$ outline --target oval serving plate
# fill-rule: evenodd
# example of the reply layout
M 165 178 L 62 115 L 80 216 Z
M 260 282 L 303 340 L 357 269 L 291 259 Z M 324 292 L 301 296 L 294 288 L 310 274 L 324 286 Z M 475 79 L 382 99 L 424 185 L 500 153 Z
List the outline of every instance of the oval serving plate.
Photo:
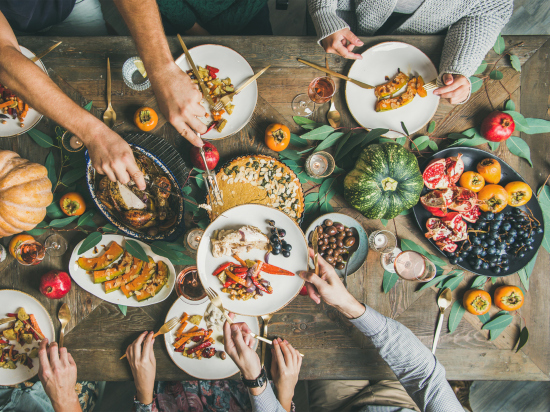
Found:
M 306 239 L 311 243 L 311 238 L 312 230 L 323 223 L 327 218 L 335 222 L 339 222 L 348 227 L 354 227 L 357 231 L 359 235 L 359 247 L 353 255 L 349 264 L 348 275 L 349 276 L 359 270 L 366 260 L 368 252 L 368 236 L 361 224 L 351 217 L 347 215 L 339 213 L 329 213 L 319 217 L 312 222 L 306 231 Z M 345 270 L 341 270 L 335 269 L 336 273 L 341 277 L 344 277 Z
M 158 294 L 139 303 L 134 296 L 127 298 L 121 290 L 117 290 L 107 294 L 102 283 L 95 284 L 90 274 L 76 263 L 78 259 L 83 256 L 89 258 L 101 255 L 104 249 L 102 246 L 108 246 L 113 240 L 123 247 L 126 237 L 118 235 L 103 235 L 102 239 L 98 246 L 99 252 L 94 254 L 93 248 L 82 254 L 78 254 L 78 250 L 84 241 L 79 242 L 74 249 L 71 255 L 69 265 L 69 272 L 73 280 L 81 287 L 88 292 L 103 300 L 114 304 L 118 304 L 133 307 L 140 307 L 152 305 L 163 301 L 168 297 L 174 288 L 176 275 L 174 267 L 169 259 L 158 255 L 152 252 L 150 246 L 138 240 L 137 241 L 142 247 L 148 256 L 152 257 L 155 262 L 162 261 L 167 264 L 169 271 L 168 283 L 164 286 Z
M 96 172 L 91 162 L 88 151 L 85 154 L 87 164 L 86 177 L 88 188 L 96 206 L 110 223 L 117 227 L 121 231 L 127 235 L 144 241 L 167 240 L 173 240 L 180 236 L 184 230 L 184 222 L 183 218 L 184 210 L 184 202 L 182 197 L 176 199 L 178 211 L 178 217 L 173 227 L 165 232 L 159 232 L 156 236 L 151 236 L 145 233 L 136 231 L 128 227 L 118 220 L 102 203 L 95 194 L 96 188 L 96 181 L 95 176 Z M 135 144 L 129 144 L 132 148 L 142 153 L 154 161 L 156 165 L 160 167 L 169 179 L 172 185 L 172 190 L 181 194 L 181 188 L 174 175 L 160 159 L 150 152 Z
M 0 297 L 1 307 L 0 318 L 6 318 L 8 313 L 16 313 L 19 308 L 23 307 L 27 313 L 35 315 L 36 319 L 41 330 L 45 337 L 51 342 L 56 341 L 55 336 L 55 332 L 52 320 L 49 314 L 43 305 L 34 297 L 26 293 L 16 290 L 4 289 L 0 291 Z M 34 367 L 30 369 L 26 366 L 18 363 L 15 370 L 0 368 L 0 385 L 15 385 L 29 380 L 37 375 L 40 363 L 38 357 L 31 360 Z M 8 341 L 12 344 L 15 344 L 15 349 L 22 353 L 26 353 L 25 349 L 31 349 L 40 345 L 35 341 L 29 345 L 21 345 L 15 341 Z M 6 323 L 0 326 L 0 332 L 8 327 L 12 323 Z
M 427 159 L 421 168 L 422 172 L 431 159 L 457 156 L 460 152 L 465 166 L 464 171 L 475 171 L 477 163 L 486 158 L 492 158 L 497 160 L 501 165 L 502 176 L 499 185 L 504 186 L 508 183 L 514 181 L 526 181 L 517 172 L 501 159 L 494 155 L 481 149 L 465 147 L 453 147 L 437 152 Z M 506 272 L 500 274 L 496 274 L 489 269 L 482 269 L 474 270 L 466 260 L 456 265 L 475 274 L 492 277 L 503 277 L 513 274 L 522 269 L 535 257 L 544 237 L 544 233 L 535 235 L 534 249 L 527 252 L 523 258 L 516 258 L 510 254 L 510 269 Z M 422 233 L 426 233 L 426 222 L 432 215 L 419 203 L 413 207 L 413 213 Z M 536 219 L 539 220 L 544 228 L 544 220 L 539 202 L 536 196 L 532 196 L 531 200 L 525 205 L 519 208 L 525 211 L 527 206 L 531 211 Z M 430 238 L 429 240 L 435 249 L 442 254 L 445 255 Z M 420 196 L 423 196 L 430 191 L 424 186 Z M 511 206 L 507 206 L 503 212 L 513 209 Z M 467 222 L 469 229 L 472 224 Z M 463 242 L 458 242 L 459 246 Z
M 221 359 L 218 354 L 208 359 L 194 359 L 186 357 L 181 353 L 175 351 L 173 344 L 176 339 L 175 335 L 179 327 L 176 327 L 170 332 L 164 335 L 164 339 L 167 351 L 173 362 L 182 370 L 188 374 L 198 379 L 213 380 L 227 379 L 239 371 L 239 368 L 227 354 L 225 361 Z M 185 311 L 189 316 L 198 315 L 203 316 L 198 327 L 206 329 L 206 324 L 204 319 L 204 313 L 210 303 L 209 301 L 203 303 L 199 305 L 190 305 L 184 302 L 178 298 L 167 313 L 165 322 L 175 317 L 180 318 Z M 254 317 L 235 315 L 234 322 L 245 322 L 255 334 L 260 334 L 258 319 Z M 224 347 L 219 338 L 224 336 L 222 331 L 214 331 L 212 337 L 215 341 L 213 347 L 218 351 L 225 351 Z M 253 349 L 256 350 L 258 344 L 258 340 L 254 339 L 255 343 Z M 186 330 L 191 329 L 193 324 L 188 323 Z M 192 347 L 196 345 L 195 344 L 187 346 Z
M 218 293 L 221 298 L 224 308 L 229 311 L 247 316 L 259 316 L 277 311 L 286 305 L 297 296 L 305 282 L 297 275 L 298 271 L 307 270 L 308 262 L 308 253 L 306 240 L 303 233 L 297 224 L 289 217 L 279 210 L 263 205 L 248 204 L 234 207 L 225 211 L 220 215 L 206 228 L 199 245 L 197 253 L 197 268 L 202 285 L 206 288 L 211 287 Z M 270 255 L 268 263 L 295 273 L 295 276 L 288 276 L 268 274 L 261 272 L 262 277 L 270 281 L 273 288 L 273 294 L 265 294 L 257 299 L 250 299 L 246 301 L 229 299 L 229 294 L 221 292 L 222 285 L 217 277 L 211 275 L 217 267 L 226 262 L 237 262 L 230 256 L 225 256 L 214 258 L 211 251 L 211 237 L 214 231 L 222 229 L 238 229 L 243 226 L 248 225 L 255 226 L 268 236 L 270 235 L 268 220 L 275 220 L 275 226 L 286 231 L 285 240 L 293 247 L 289 259 L 279 255 Z M 239 255 L 241 259 L 263 260 L 267 251 L 254 249 L 247 253 Z

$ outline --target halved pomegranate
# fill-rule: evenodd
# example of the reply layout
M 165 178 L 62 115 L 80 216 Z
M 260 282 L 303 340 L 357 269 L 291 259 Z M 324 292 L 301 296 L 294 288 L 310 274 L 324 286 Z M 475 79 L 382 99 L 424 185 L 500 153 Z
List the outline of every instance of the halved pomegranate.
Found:
M 449 186 L 449 182 L 446 173 L 446 159 L 442 158 L 443 159 L 434 159 L 428 163 L 423 173 L 423 178 L 425 186 L 429 189 L 447 188 Z
M 447 212 L 447 203 L 445 198 L 444 198 L 441 190 L 433 190 L 420 198 L 421 203 L 423 207 L 435 216 L 441 217 L 446 216 Z
M 446 158 L 446 173 L 450 184 L 455 185 L 464 171 L 464 164 L 461 158 L 462 154 L 459 153 L 456 157 L 450 157 Z
M 449 229 L 454 230 L 456 229 L 460 222 L 462 222 L 462 216 L 457 212 L 451 212 L 447 214 L 447 216 L 441 218 L 441 220 Z
M 453 197 L 452 201 L 448 206 L 449 209 L 459 212 L 466 212 L 472 209 L 477 203 L 477 194 L 471 190 L 466 188 L 460 187 L 453 187 L 452 191 L 453 193 Z
M 476 223 L 479 218 L 481 214 L 481 212 L 479 208 L 480 207 L 476 205 L 469 210 L 465 212 L 461 212 L 459 213 L 463 216 L 461 217 L 468 222 L 472 223 Z
M 426 224 L 428 231 L 425 235 L 426 238 L 431 238 L 435 241 L 443 239 L 447 237 L 452 234 L 451 230 L 437 218 L 429 218 Z
M 448 238 L 446 238 L 436 242 L 436 245 L 443 251 L 449 252 L 452 253 L 456 251 L 457 247 L 456 243 L 455 243 Z
M 467 223 L 461 220 L 456 224 L 455 230 L 454 228 L 452 235 L 448 236 L 449 240 L 456 242 L 462 241 L 467 239 L 468 235 L 467 234 Z

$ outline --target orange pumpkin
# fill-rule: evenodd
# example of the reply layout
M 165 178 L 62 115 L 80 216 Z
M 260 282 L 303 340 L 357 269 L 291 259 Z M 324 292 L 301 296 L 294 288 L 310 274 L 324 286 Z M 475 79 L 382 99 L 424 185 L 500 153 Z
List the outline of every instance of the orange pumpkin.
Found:
M 17 258 L 16 254 L 15 252 L 20 244 L 24 242 L 34 241 L 35 239 L 31 235 L 25 234 L 20 234 L 15 236 L 10 240 L 10 242 L 8 248 L 9 253 L 15 258 Z
M 484 159 L 477 164 L 477 170 L 480 175 L 484 178 L 487 183 L 498 184 L 501 178 L 501 165 L 496 159 L 488 158 Z
M 515 286 L 508 285 L 499 287 L 495 290 L 494 297 L 494 301 L 496 306 L 502 310 L 511 311 L 516 310 L 522 307 L 524 302 L 524 297 L 523 293 L 519 287 Z
M 508 192 L 509 196 L 508 204 L 513 207 L 518 207 L 526 204 L 531 199 L 532 195 L 532 190 L 529 185 L 525 183 L 520 181 L 510 182 L 505 186 L 505 190 Z
M 86 204 L 84 198 L 79 193 L 75 192 L 69 192 L 62 196 L 59 202 L 61 210 L 68 216 L 80 216 L 85 212 L 86 208 Z
M 473 191 L 477 193 L 483 188 L 485 184 L 485 180 L 481 174 L 471 171 L 467 171 L 462 174 L 459 181 L 460 186 Z
M 54 196 L 51 191 L 52 185 L 47 176 L 47 169 L 41 165 L 22 158 L 15 152 L 5 150 L 0 152 L 0 237 L 9 236 L 32 229 L 43 220 L 46 214 L 46 207 L 51 204 Z
M 282 151 L 288 147 L 290 140 L 290 131 L 288 127 L 284 125 L 280 124 L 272 124 L 267 127 L 265 134 L 265 141 L 267 146 L 271 149 L 278 152 Z
M 488 292 L 480 289 L 469 289 L 465 294 L 463 298 L 463 307 L 470 313 L 477 315 L 482 315 L 486 313 L 490 310 L 491 306 L 491 298 Z
M 509 197 L 508 193 L 501 185 L 490 184 L 485 186 L 479 191 L 478 196 L 479 206 L 482 211 L 486 212 L 490 212 L 497 213 L 503 210 L 507 206 Z
M 158 123 L 158 116 L 156 112 L 152 108 L 148 107 L 140 107 L 135 113 L 134 117 L 134 121 L 136 125 L 140 130 L 145 131 L 150 131 L 154 129 Z

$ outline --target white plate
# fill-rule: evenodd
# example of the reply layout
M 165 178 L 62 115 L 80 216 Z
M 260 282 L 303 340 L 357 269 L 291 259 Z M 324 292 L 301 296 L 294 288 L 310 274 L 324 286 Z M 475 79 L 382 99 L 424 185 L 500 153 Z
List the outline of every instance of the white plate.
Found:
M 298 271 L 307 270 L 308 254 L 307 245 L 304 234 L 296 223 L 284 213 L 268 206 L 247 204 L 231 208 L 221 214 L 207 227 L 199 245 L 197 255 L 197 268 L 200 279 L 204 287 L 211 287 L 220 295 L 224 308 L 229 311 L 247 316 L 259 316 L 277 311 L 288 304 L 299 292 L 305 282 L 297 275 Z M 286 230 L 285 240 L 292 246 L 291 255 L 288 259 L 281 255 L 269 255 L 269 263 L 297 274 L 293 276 L 285 276 L 262 273 L 262 277 L 270 281 L 273 291 L 272 295 L 265 293 L 258 299 L 250 299 L 246 301 L 228 299 L 229 295 L 221 291 L 222 285 L 216 276 L 211 275 L 220 264 L 231 261 L 237 263 L 232 257 L 228 256 L 214 258 L 211 251 L 211 236 L 215 230 L 226 229 L 237 229 L 245 225 L 251 225 L 257 227 L 266 235 L 270 235 L 269 226 L 266 220 L 274 220 L 276 227 Z M 241 259 L 264 260 L 265 251 L 253 250 L 249 253 L 240 255 Z
M 376 97 L 373 90 L 364 89 L 350 82 L 346 82 L 346 99 L 349 110 L 356 121 L 362 126 L 369 129 L 376 128 L 391 129 L 385 136 L 391 138 L 403 137 L 401 123 L 403 122 L 411 134 L 423 127 L 435 115 L 439 102 L 439 96 L 433 94 L 430 90 L 424 99 L 416 95 L 412 102 L 399 109 L 383 112 L 375 112 Z M 400 42 L 385 42 L 374 46 L 362 53 L 363 59 L 355 61 L 350 68 L 348 77 L 376 86 L 386 82 L 385 76 L 391 78 L 396 74 L 398 68 L 403 72 L 411 75 L 421 75 L 426 83 L 431 81 L 437 77 L 437 70 L 431 61 L 422 51 L 411 45 Z
M 194 62 L 196 67 L 209 65 L 219 69 L 217 76 L 221 79 L 230 78 L 235 88 L 236 89 L 249 78 L 254 75 L 254 72 L 245 58 L 235 51 L 225 46 L 210 44 L 193 47 L 189 52 Z M 220 134 L 214 129 L 202 136 L 205 139 L 220 139 L 234 134 L 241 130 L 249 121 L 254 111 L 256 105 L 258 94 L 257 83 L 255 81 L 233 98 L 234 109 L 233 114 L 229 115 L 226 112 L 222 117 L 228 120 L 226 125 Z M 176 64 L 185 71 L 192 69 L 183 53 L 176 61 Z M 203 104 L 210 114 L 209 105 L 203 99 Z
M 10 115 L 8 119 L 0 119 L 1 120 L 7 120 L 6 124 L 0 124 L 0 137 L 13 137 L 22 134 L 35 127 L 42 117 L 43 116 L 30 106 L 26 117 L 23 122 L 25 126 L 21 129 L 20 122 L 17 118 L 13 119 Z M 34 53 L 22 46 L 20 46 L 21 51 L 24 56 L 31 58 L 35 56 Z M 46 68 L 40 59 L 35 64 L 48 75 Z
M 6 318 L 8 313 L 16 313 L 19 308 L 23 307 L 27 313 L 35 316 L 39 326 L 44 336 L 51 342 L 55 342 L 55 333 L 52 321 L 48 313 L 42 304 L 33 297 L 23 292 L 15 290 L 5 289 L 0 291 L 0 299 L 1 305 L 0 318 Z M 33 365 L 32 369 L 18 363 L 15 370 L 0 368 L 0 385 L 14 385 L 28 380 L 32 378 L 38 373 L 39 365 L 39 357 L 32 359 Z M 22 353 L 26 353 L 25 348 L 31 349 L 38 346 L 38 342 L 35 341 L 31 344 L 22 346 L 14 341 L 10 341 L 10 344 L 15 343 L 15 349 Z M 0 326 L 0 332 L 12 324 L 10 322 Z
M 174 346 L 176 330 L 180 328 L 178 325 L 174 330 L 164 335 L 166 347 L 169 355 L 175 364 L 186 373 L 198 379 L 211 380 L 218 380 L 228 378 L 239 371 L 237 366 L 227 354 L 225 361 L 221 359 L 217 353 L 213 358 L 205 359 L 194 359 L 185 357 L 181 352 L 175 352 Z M 190 317 L 194 315 L 200 315 L 204 317 L 204 313 L 210 301 L 205 302 L 200 305 L 189 305 L 179 299 L 174 302 L 166 316 L 166 322 L 174 317 L 180 318 L 185 311 Z M 260 334 L 258 319 L 254 317 L 248 317 L 236 315 L 234 319 L 235 322 L 246 322 L 252 331 L 257 334 Z M 212 337 L 215 341 L 214 348 L 218 351 L 224 351 L 224 346 L 217 337 L 223 336 L 223 332 L 214 331 Z M 198 328 L 207 328 L 203 317 Z M 195 325 L 188 323 L 186 330 L 190 329 Z M 257 347 L 258 341 L 255 341 L 254 351 Z
M 140 302 L 134 296 L 127 298 L 120 289 L 107 294 L 102 283 L 95 284 L 92 277 L 83 269 L 78 266 L 77 261 L 82 256 L 89 258 L 101 255 L 104 249 L 103 246 L 107 246 L 113 241 L 115 241 L 124 248 L 124 243 L 127 238 L 119 235 L 103 235 L 101 242 L 97 245 L 98 253 L 93 253 L 93 248 L 80 255 L 77 253 L 83 241 L 79 242 L 74 249 L 69 262 L 69 272 L 74 281 L 81 287 L 88 292 L 107 302 L 133 307 L 142 307 L 158 303 L 163 301 L 169 296 L 173 289 L 175 284 L 175 269 L 169 259 L 158 255 L 152 252 L 150 246 L 136 239 L 128 239 L 135 241 L 141 245 L 148 256 L 152 257 L 155 262 L 162 261 L 166 263 L 169 269 L 169 276 L 167 284 L 161 290 L 158 294 L 153 297 Z

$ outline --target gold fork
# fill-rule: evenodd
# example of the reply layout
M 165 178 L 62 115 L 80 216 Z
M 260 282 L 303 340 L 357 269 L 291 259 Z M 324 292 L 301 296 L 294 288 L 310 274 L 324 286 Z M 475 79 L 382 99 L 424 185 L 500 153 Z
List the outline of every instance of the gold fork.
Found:
M 263 74 L 271 65 L 267 66 L 254 75 L 248 79 L 241 85 L 234 92 L 224 96 L 213 106 L 214 111 L 218 111 L 230 104 L 234 96 L 235 96 L 241 92 Z
M 161 334 L 165 334 L 169 332 L 176 327 L 179 323 L 179 319 L 178 317 L 174 317 L 167 322 L 162 326 L 158 332 L 153 335 L 153 338 L 155 338 Z M 118 360 L 120 360 L 124 359 L 127 355 L 125 354 Z
M 433 90 L 437 88 L 437 80 L 435 79 L 431 81 L 425 84 L 424 84 L 423 88 L 427 91 Z
M 15 317 L 7 317 L 9 318 L 0 319 L 0 325 L 13 321 L 17 320 L 16 319 Z
M 267 338 L 268 323 L 269 323 L 272 318 L 274 314 L 270 313 L 271 314 L 262 315 L 261 317 L 263 321 L 263 331 L 262 335 Z M 262 341 L 261 348 L 261 365 L 264 366 L 265 357 L 266 349 L 266 343 Z

